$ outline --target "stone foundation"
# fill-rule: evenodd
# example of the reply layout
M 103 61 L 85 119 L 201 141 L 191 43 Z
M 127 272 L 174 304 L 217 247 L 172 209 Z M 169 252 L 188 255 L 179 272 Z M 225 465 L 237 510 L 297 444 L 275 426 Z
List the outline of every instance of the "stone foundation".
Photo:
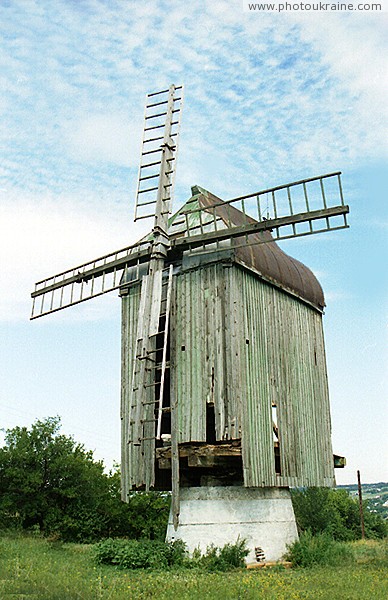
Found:
M 238 538 L 245 538 L 250 552 L 246 559 L 247 564 L 255 562 L 258 549 L 262 550 L 265 561 L 276 561 L 281 559 L 286 550 L 286 546 L 298 538 L 296 525 L 289 488 L 247 488 L 236 486 L 228 487 L 204 487 L 180 488 L 180 513 L 178 529 L 174 530 L 171 511 L 169 520 L 166 539 L 170 541 L 176 539 L 181 539 L 185 542 L 190 553 L 198 546 L 203 552 L 210 543 L 221 547 L 227 543 L 235 543 Z

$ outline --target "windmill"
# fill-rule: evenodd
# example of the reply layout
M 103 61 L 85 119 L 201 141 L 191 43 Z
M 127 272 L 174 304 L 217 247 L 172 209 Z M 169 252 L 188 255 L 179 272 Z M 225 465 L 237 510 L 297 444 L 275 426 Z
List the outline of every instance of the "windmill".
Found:
M 348 227 L 339 172 L 309 178 L 224 201 L 196 185 L 190 198 L 175 214 L 171 213 L 184 87 L 171 85 L 168 89 L 147 96 L 134 220 L 153 218 L 153 230 L 137 243 L 38 282 L 33 292 L 32 320 L 117 289 L 122 301 L 122 377 L 121 410 L 122 432 L 122 494 L 125 501 L 132 489 L 172 490 L 172 505 L 167 538 L 183 537 L 190 549 L 214 541 L 219 544 L 235 540 L 238 534 L 248 539 L 252 560 L 278 559 L 297 534 L 289 493 L 289 486 L 334 486 L 334 467 L 345 464 L 341 457 L 333 456 L 322 318 L 325 303 L 321 287 L 310 269 L 283 253 L 275 241 Z

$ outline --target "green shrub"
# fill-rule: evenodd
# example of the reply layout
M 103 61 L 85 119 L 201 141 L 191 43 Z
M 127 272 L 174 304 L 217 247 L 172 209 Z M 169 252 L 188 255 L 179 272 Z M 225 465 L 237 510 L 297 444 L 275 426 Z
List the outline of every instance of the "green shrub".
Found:
M 100 542 L 94 546 L 95 560 L 100 564 L 108 564 L 128 569 L 164 569 L 172 567 L 178 567 L 195 568 L 206 571 L 227 571 L 245 566 L 244 558 L 249 554 L 244 541 L 239 539 L 235 544 L 227 544 L 221 548 L 211 545 L 207 549 L 203 556 L 199 549 L 195 550 L 192 559 L 188 556 L 185 543 L 181 540 L 165 543 L 155 540 L 140 540 L 108 539 Z
M 249 551 L 246 546 L 246 540 L 238 538 L 235 544 L 227 544 L 220 548 L 212 544 L 207 547 L 205 554 L 202 554 L 199 548 L 194 551 L 192 559 L 187 566 L 197 567 L 206 571 L 228 571 L 237 568 L 241 568 L 245 566 L 245 557 L 248 555 Z
M 95 558 L 98 563 L 115 565 L 122 568 L 131 569 L 165 568 L 173 566 L 179 566 L 183 564 L 186 553 L 185 544 L 180 540 L 168 543 L 155 540 L 138 540 L 108 539 L 102 541 L 95 545 Z
M 336 566 L 352 562 L 353 558 L 353 553 L 351 547 L 347 544 L 335 541 L 328 532 L 313 534 L 310 529 L 305 532 L 302 533 L 299 540 L 288 546 L 288 550 L 285 556 L 286 560 L 291 561 L 294 566 L 305 567 L 311 567 L 315 565 Z

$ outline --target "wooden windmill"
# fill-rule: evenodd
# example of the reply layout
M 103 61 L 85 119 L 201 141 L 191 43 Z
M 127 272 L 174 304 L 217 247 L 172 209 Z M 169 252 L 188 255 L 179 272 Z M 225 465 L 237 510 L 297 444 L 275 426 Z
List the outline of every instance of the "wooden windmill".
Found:
M 171 214 L 183 89 L 172 85 L 169 89 L 148 95 L 134 219 L 154 218 L 153 231 L 137 243 L 37 283 L 33 295 L 33 319 L 118 289 L 122 300 L 122 491 L 124 501 L 132 489 L 172 489 L 172 509 L 168 537 L 183 537 L 191 548 L 206 541 L 230 541 L 239 534 L 249 538 L 253 555 L 279 558 L 281 548 L 296 535 L 294 518 L 289 516 L 288 531 L 279 534 L 285 510 L 276 508 L 285 500 L 290 515 L 289 486 L 334 486 L 334 469 L 322 320 L 324 299 L 321 287 L 309 269 L 280 250 L 275 241 L 347 227 L 348 206 L 344 204 L 339 172 L 310 178 L 225 201 L 195 185 L 191 197 L 177 213 Z M 270 529 L 259 527 L 268 512 L 276 513 Z M 256 511 L 260 503 L 261 513 L 252 519 L 246 515 Z M 279 535 L 282 541 L 272 544 L 267 539 Z

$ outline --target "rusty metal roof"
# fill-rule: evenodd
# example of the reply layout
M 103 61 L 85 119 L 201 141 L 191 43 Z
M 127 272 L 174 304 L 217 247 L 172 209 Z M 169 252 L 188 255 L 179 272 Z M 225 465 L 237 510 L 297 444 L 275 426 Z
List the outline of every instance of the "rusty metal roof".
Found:
M 232 240 L 232 244 L 235 248 L 235 260 L 249 268 L 253 269 L 265 279 L 296 295 L 311 304 L 322 312 L 325 305 L 323 290 L 317 279 L 310 269 L 300 262 L 283 252 L 273 239 L 269 231 L 247 235 L 248 243 L 246 244 L 245 236 Z M 237 226 L 255 222 L 253 218 L 249 217 L 234 207 L 226 204 L 223 207 L 222 200 L 202 188 L 196 186 L 192 188 L 193 196 L 189 202 L 196 201 L 199 207 L 205 209 L 217 205 L 216 214 L 225 224 L 230 223 Z M 179 232 L 175 230 L 173 234 L 184 235 L 183 231 Z

